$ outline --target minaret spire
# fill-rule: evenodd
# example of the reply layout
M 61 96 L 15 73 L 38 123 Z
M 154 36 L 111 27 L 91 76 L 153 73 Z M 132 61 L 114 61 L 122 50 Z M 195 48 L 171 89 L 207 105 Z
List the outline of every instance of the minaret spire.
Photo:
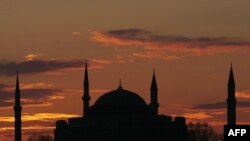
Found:
M 150 97 L 151 95 L 150 104 L 151 110 L 153 115 L 158 115 L 158 106 L 159 108 L 158 99 L 158 89 L 156 80 L 155 71 L 154 69 L 153 71 L 153 75 L 151 85 L 151 90 L 150 88 L 151 92 L 151 93 Z
M 15 104 L 14 108 L 15 118 L 15 141 L 21 141 L 22 139 L 22 135 L 21 131 L 22 133 L 21 126 L 21 112 L 22 110 L 20 96 L 20 89 L 19 84 L 18 71 L 17 74 L 16 82 L 15 97 Z
M 227 121 L 228 125 L 235 125 L 236 123 L 236 103 L 237 101 L 235 97 L 235 82 L 234 78 L 233 69 L 232 62 L 231 64 L 229 76 L 228 85 L 228 91 L 227 106 Z
M 153 75 L 151 85 L 151 90 L 158 90 L 156 79 L 155 72 L 155 70 L 153 70 Z
M 90 99 L 89 92 L 89 86 L 88 71 L 88 63 L 86 58 L 85 63 L 85 68 L 84 83 L 83 85 L 84 89 L 84 93 L 82 99 L 84 104 L 83 105 L 83 116 L 88 117 L 89 115 L 89 103 Z
M 228 86 L 235 86 L 235 83 L 233 71 L 233 66 L 231 62 L 230 72 L 229 75 Z
M 84 86 L 87 85 L 85 86 L 89 87 L 89 83 L 88 74 L 88 63 L 86 58 L 85 63 L 85 69 L 84 82 Z

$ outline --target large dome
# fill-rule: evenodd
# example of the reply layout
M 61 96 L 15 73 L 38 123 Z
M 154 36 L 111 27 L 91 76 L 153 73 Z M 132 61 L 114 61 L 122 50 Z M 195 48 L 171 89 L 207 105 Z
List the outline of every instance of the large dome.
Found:
M 91 108 L 91 111 L 92 115 L 139 115 L 143 114 L 144 115 L 148 113 L 148 107 L 144 100 L 138 95 L 135 93 L 127 90 L 123 90 L 121 87 L 116 90 L 109 92 L 100 97 Z

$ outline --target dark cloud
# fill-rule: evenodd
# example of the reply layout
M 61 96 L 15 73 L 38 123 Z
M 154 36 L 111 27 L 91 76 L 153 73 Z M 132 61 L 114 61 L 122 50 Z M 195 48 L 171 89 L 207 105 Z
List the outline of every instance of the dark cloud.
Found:
M 112 30 L 104 32 L 106 34 L 112 36 L 119 37 L 125 39 L 133 39 L 144 40 L 149 39 L 153 37 L 153 34 L 150 32 L 145 30 L 137 29 L 119 29 L 117 30 Z
M 222 109 L 226 108 L 226 103 L 224 102 L 219 102 L 217 103 L 202 104 L 198 104 L 192 107 L 192 109 Z
M 75 60 L 30 60 L 32 61 L 16 62 L 0 62 L 0 75 L 15 75 L 17 70 L 21 73 L 29 74 L 30 73 L 37 73 L 51 71 L 55 70 L 71 68 L 82 67 L 83 65 L 83 61 Z
M 48 104 L 53 100 L 62 98 L 64 97 L 57 95 L 63 90 L 55 89 L 23 89 L 21 90 L 22 104 L 23 106 L 32 105 L 37 105 Z M 15 90 L 6 90 L 4 89 L 9 88 L 9 86 L 1 84 L 0 85 L 0 107 L 10 107 L 14 105 Z
M 120 29 L 116 30 L 112 30 L 104 32 L 103 33 L 108 36 L 115 37 L 125 41 L 128 40 L 133 40 L 142 42 L 161 43 L 179 43 L 188 44 L 188 43 L 197 45 L 200 47 L 204 47 L 216 45 L 231 46 L 240 45 L 245 45 L 250 46 L 250 42 L 248 41 L 242 41 L 230 38 L 224 37 L 217 38 L 203 37 L 193 38 L 182 36 L 181 36 L 159 35 L 159 34 L 145 30 L 139 29 Z
M 207 110 L 212 109 L 210 110 L 217 109 L 223 109 L 227 108 L 227 106 L 226 102 L 219 102 L 215 103 L 201 104 L 194 105 L 192 108 L 193 109 L 209 109 Z M 237 107 L 240 108 L 250 108 L 250 101 L 238 101 L 237 103 Z
M 20 62 L 14 62 L 0 61 L 0 76 L 9 76 L 16 75 L 16 73 L 17 69 L 19 73 L 26 74 L 38 73 L 45 72 L 53 71 L 57 70 L 66 69 L 83 68 L 85 62 L 84 60 L 62 59 L 55 59 L 53 60 L 32 60 Z M 101 68 L 104 66 L 103 65 L 111 63 L 109 60 L 97 59 L 89 59 L 88 62 L 90 68 Z

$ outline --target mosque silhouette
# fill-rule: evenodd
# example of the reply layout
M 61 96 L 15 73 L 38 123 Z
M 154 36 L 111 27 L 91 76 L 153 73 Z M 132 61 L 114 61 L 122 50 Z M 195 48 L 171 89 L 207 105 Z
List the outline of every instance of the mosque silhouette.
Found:
M 56 122 L 56 128 L 54 131 L 54 141 L 167 141 L 187 141 L 188 137 L 186 121 L 185 117 L 175 117 L 163 115 L 158 114 L 159 103 L 158 102 L 158 90 L 155 73 L 154 71 L 151 84 L 150 103 L 147 105 L 145 101 L 136 93 L 123 89 L 120 82 L 119 88 L 103 95 L 96 101 L 94 105 L 89 106 L 90 97 L 89 92 L 89 84 L 87 63 L 86 61 L 85 68 L 84 89 L 84 93 L 82 98 L 83 102 L 83 117 L 69 118 L 68 121 L 64 120 L 60 120 Z M 235 84 L 232 63 L 231 65 L 228 83 L 227 111 L 227 124 L 224 126 L 236 125 L 236 104 L 237 100 L 235 96 Z M 18 75 L 17 73 L 14 110 L 15 124 L 15 141 L 22 141 L 22 114 L 21 98 Z
M 87 67 L 87 61 L 85 65 L 84 89 L 84 93 L 82 98 L 83 102 L 83 117 L 69 118 L 68 121 L 60 120 L 56 122 L 56 128 L 54 131 L 54 137 L 55 141 L 164 141 L 168 140 L 171 141 L 187 141 L 187 130 L 186 121 L 184 117 L 177 117 L 173 118 L 172 116 L 160 115 L 158 113 L 159 104 L 158 101 L 158 90 L 155 73 L 154 71 L 151 85 L 150 102 L 148 105 L 138 94 L 124 89 L 120 84 L 118 88 L 103 95 L 91 106 L 89 106 L 90 97 L 89 92 L 88 65 Z

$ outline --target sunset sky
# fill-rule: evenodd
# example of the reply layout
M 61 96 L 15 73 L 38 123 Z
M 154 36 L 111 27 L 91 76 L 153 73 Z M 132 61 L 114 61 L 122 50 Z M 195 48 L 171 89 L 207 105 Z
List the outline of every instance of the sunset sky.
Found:
M 23 133 L 24 139 L 34 132 L 53 134 L 56 120 L 82 116 L 82 89 L 85 58 L 89 60 L 89 70 L 91 105 L 104 93 L 117 89 L 120 77 L 124 88 L 137 93 L 149 103 L 150 86 L 153 70 L 155 69 L 159 91 L 160 114 L 186 117 L 188 122 L 193 121 L 207 122 L 220 131 L 226 122 L 226 112 L 227 84 L 231 61 L 233 65 L 236 84 L 236 94 L 238 102 L 237 109 L 237 123 L 242 124 L 246 123 L 250 124 L 250 20 L 250 0 L 128 0 L 124 1 L 118 0 L 44 0 L 40 1 L 36 0 L 0 0 L 0 141 L 13 141 L 13 106 L 16 75 L 18 69 L 21 88 L 22 105 Z

